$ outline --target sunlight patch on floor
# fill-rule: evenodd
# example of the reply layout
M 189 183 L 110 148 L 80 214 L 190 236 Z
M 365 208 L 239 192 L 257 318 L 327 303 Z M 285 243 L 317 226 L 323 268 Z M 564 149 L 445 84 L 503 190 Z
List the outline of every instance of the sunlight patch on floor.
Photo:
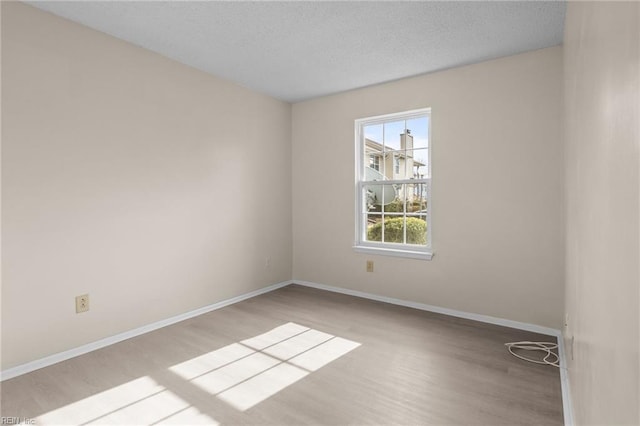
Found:
M 227 346 L 168 368 L 172 372 L 241 411 L 245 411 L 354 349 L 358 347 L 359 343 L 335 336 L 293 323 L 287 323 L 260 335 Z
M 334 337 L 332 335 L 311 329 L 303 333 L 295 336 L 262 350 L 262 352 L 281 360 L 287 360 L 304 352 L 318 346 Z
M 361 345 L 356 342 L 338 337 L 334 338 L 317 347 L 313 348 L 290 359 L 288 363 L 312 372 L 317 370 L 329 363 L 339 358 Z
M 255 351 L 241 344 L 235 343 L 203 355 L 175 365 L 168 369 L 184 379 L 190 380 L 224 366 L 254 353 Z
M 239 410 L 244 411 L 263 401 L 309 374 L 307 371 L 285 363 L 281 363 L 225 391 L 216 396 Z
M 213 419 L 201 413 L 186 402 L 151 379 L 145 376 L 88 397 L 42 415 L 36 419 L 39 424 L 62 424 L 67 425 L 98 424 L 130 424 L 134 422 L 138 424 L 158 424 L 178 422 L 183 424 L 187 422 L 195 424 L 203 423 L 217 425 Z
M 256 352 L 247 357 L 240 359 L 235 362 L 193 379 L 192 382 L 204 390 L 212 394 L 217 394 L 226 390 L 240 383 L 277 365 L 280 361 L 261 353 Z
M 287 323 L 260 335 L 239 342 L 244 345 L 257 350 L 261 350 L 299 334 L 309 330 L 309 328 L 293 323 Z

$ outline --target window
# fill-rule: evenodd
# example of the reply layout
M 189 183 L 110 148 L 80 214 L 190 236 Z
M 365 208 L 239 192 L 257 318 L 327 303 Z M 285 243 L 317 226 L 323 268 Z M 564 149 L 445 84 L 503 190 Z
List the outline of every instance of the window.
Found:
M 380 158 L 378 154 L 370 154 L 369 157 L 369 167 L 373 169 L 374 170 L 379 171 L 380 169 Z
M 356 146 L 356 234 L 355 250 L 361 252 L 427 259 L 432 258 L 431 232 L 431 142 L 430 138 L 431 120 L 430 108 L 355 120 Z

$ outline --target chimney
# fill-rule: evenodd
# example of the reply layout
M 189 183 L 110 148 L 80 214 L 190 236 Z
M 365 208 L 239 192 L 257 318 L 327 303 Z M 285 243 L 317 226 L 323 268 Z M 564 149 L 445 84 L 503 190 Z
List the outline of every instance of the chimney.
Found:
M 401 140 L 400 142 L 401 142 L 400 146 L 401 150 L 413 150 L 413 137 L 411 133 L 410 129 L 406 129 L 406 133 L 402 133 L 400 136 Z M 409 152 L 411 153 L 407 153 L 407 156 L 413 157 L 413 152 Z

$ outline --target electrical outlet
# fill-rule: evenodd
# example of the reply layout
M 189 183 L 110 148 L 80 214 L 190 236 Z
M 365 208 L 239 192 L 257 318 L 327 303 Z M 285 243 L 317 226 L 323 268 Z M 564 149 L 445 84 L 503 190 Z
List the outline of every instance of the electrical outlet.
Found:
M 89 310 L 89 296 L 90 295 L 86 294 L 84 295 L 78 296 L 75 298 L 76 304 L 76 313 L 80 313 L 85 312 Z
M 371 260 L 367 260 L 366 265 L 366 271 L 369 272 L 373 272 L 374 270 L 374 262 Z
M 265 266 L 266 268 L 270 268 L 271 264 L 271 259 L 268 255 L 265 259 Z

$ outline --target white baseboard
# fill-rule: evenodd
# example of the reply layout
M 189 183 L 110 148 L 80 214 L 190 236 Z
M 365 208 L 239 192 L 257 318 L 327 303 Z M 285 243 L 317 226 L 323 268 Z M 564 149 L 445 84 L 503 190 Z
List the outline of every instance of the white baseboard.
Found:
M 289 285 L 294 284 L 363 298 L 461 318 L 533 332 L 556 337 L 559 345 L 560 371 L 565 426 L 574 426 L 568 379 L 566 357 L 562 333 L 556 329 L 479 314 L 471 313 L 415 302 L 392 298 L 364 292 L 299 280 L 291 280 L 275 284 L 185 313 L 109 337 L 75 348 L 11 368 L 0 372 L 0 381 L 7 380 L 87 353 L 158 329 L 191 318 L 198 316 Z
M 292 280 L 293 283 L 308 287 L 355 296 L 359 297 L 417 309 L 461 318 L 518 329 L 556 337 L 562 336 L 560 330 L 527 323 L 520 322 L 479 314 L 472 313 L 420 303 L 393 298 L 364 292 L 305 281 L 297 280 Z
M 561 334 L 558 338 L 558 347 L 560 370 L 561 386 L 563 406 L 564 422 L 564 426 L 574 426 L 573 409 L 571 401 L 568 371 L 568 367 L 564 342 L 564 336 Z
M 290 285 L 293 281 L 285 281 L 209 305 L 169 318 L 162 320 L 112 336 L 78 347 L 10 368 L 0 372 L 0 381 L 7 380 L 84 354 L 122 341 L 137 336 L 195 317 L 262 294 Z

